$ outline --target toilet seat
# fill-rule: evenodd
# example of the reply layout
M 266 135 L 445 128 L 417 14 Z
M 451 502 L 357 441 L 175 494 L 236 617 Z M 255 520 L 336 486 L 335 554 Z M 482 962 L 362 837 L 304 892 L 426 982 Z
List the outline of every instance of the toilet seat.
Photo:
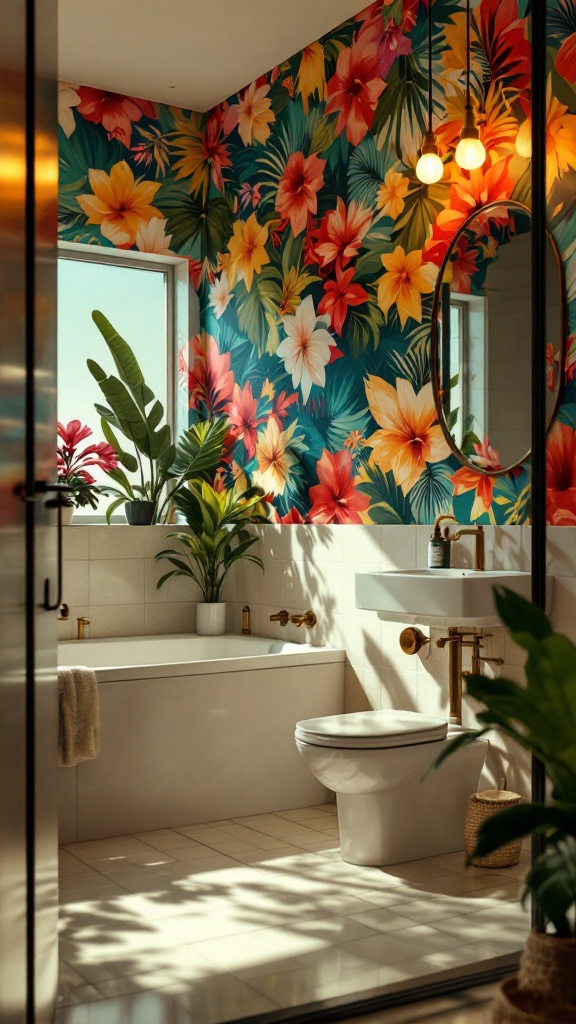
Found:
M 347 714 L 304 720 L 296 724 L 295 739 L 300 742 L 325 747 L 359 749 L 380 749 L 413 745 L 441 740 L 446 737 L 448 726 L 446 720 L 426 716 L 416 712 L 391 710 L 381 710 Z

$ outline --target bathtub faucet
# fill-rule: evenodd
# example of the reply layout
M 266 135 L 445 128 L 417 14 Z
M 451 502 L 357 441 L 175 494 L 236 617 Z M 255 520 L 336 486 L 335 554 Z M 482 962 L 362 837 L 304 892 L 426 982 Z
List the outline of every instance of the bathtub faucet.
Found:
M 286 626 L 289 620 L 290 616 L 288 610 L 281 610 L 280 612 L 270 615 L 270 622 L 279 622 L 281 626 Z
M 299 627 L 303 625 L 310 630 L 317 622 L 317 615 L 310 609 L 301 614 L 293 614 L 290 621 L 294 624 Z
M 86 617 L 77 617 L 77 640 L 83 640 L 86 638 L 85 633 L 86 626 L 90 626 L 90 620 Z

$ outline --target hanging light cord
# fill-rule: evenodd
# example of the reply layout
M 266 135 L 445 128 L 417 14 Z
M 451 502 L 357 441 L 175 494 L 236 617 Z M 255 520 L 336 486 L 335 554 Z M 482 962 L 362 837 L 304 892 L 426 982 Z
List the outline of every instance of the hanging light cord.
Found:
M 428 88 L 429 95 L 428 97 L 429 115 L 429 134 L 433 134 L 433 126 L 432 122 L 433 114 L 433 99 L 432 44 L 432 0 L 428 0 Z
M 471 104 L 470 99 L 470 0 L 467 0 L 466 11 L 466 106 L 470 107 Z

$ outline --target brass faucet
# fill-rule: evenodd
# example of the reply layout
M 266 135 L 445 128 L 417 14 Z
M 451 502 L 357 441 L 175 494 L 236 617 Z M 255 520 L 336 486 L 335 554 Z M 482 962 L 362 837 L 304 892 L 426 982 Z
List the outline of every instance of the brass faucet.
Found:
M 461 528 L 451 536 L 447 527 L 444 533 L 445 539 L 451 542 L 459 540 L 463 535 L 471 535 L 475 537 L 474 561 L 473 567 L 475 571 L 485 571 L 485 537 L 482 524 L 468 528 Z
M 472 650 L 471 674 L 476 675 L 481 673 L 481 663 L 490 663 L 499 666 L 504 665 L 504 659 L 500 657 L 488 657 L 479 655 L 482 648 L 482 640 L 493 635 L 491 634 L 484 634 L 484 636 L 477 634 L 473 637 Z
M 291 616 L 291 622 L 299 627 L 302 625 L 309 629 L 313 628 L 317 621 L 317 615 L 310 609 L 301 614 L 295 614 Z
M 290 618 L 289 612 L 286 610 L 281 610 L 280 612 L 270 615 L 270 621 L 275 623 L 275 621 L 279 622 L 282 627 L 286 626 Z
M 90 626 L 90 620 L 86 617 L 77 617 L 77 640 L 85 640 L 85 630 L 86 626 Z
M 449 627 L 447 637 L 443 637 L 437 640 L 437 647 L 442 649 L 449 643 L 449 723 L 458 725 L 462 724 L 462 646 L 474 646 L 475 641 L 463 639 L 470 635 L 476 637 L 476 633 L 459 629 L 458 627 Z
M 241 635 L 251 635 L 250 616 L 250 609 L 249 605 L 245 605 L 242 609 L 242 620 Z
M 479 656 L 482 648 L 482 640 L 491 636 L 492 634 L 481 635 L 476 631 L 461 630 L 457 627 L 449 627 L 447 637 L 443 637 L 437 640 L 437 647 L 442 649 L 449 643 L 449 720 L 450 724 L 462 725 L 462 675 L 480 674 L 481 663 L 503 664 L 503 658 Z M 462 647 L 472 647 L 472 657 L 471 672 L 462 672 Z M 464 638 L 471 635 L 470 641 Z

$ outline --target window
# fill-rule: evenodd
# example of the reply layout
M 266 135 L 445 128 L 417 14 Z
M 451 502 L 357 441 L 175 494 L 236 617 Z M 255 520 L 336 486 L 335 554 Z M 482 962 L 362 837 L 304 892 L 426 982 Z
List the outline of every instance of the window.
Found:
M 86 360 L 91 357 L 109 373 L 115 372 L 111 355 L 91 316 L 93 309 L 100 310 L 132 348 L 148 383 L 164 407 L 167 421 L 174 427 L 174 333 L 173 329 L 174 289 L 174 266 L 170 263 L 129 259 L 117 255 L 81 253 L 74 251 L 60 251 L 58 263 L 58 359 L 57 398 L 58 420 L 65 424 L 77 418 L 93 430 L 93 436 L 86 443 L 104 440 L 95 403 L 106 404 L 99 387 L 87 368 Z M 77 509 L 76 517 L 87 520 L 95 515 L 91 507 Z M 96 467 L 92 467 L 93 475 L 100 484 L 109 479 Z M 104 516 L 108 500 L 103 496 L 98 511 L 98 519 Z M 132 452 L 132 446 L 126 441 L 127 450 Z

